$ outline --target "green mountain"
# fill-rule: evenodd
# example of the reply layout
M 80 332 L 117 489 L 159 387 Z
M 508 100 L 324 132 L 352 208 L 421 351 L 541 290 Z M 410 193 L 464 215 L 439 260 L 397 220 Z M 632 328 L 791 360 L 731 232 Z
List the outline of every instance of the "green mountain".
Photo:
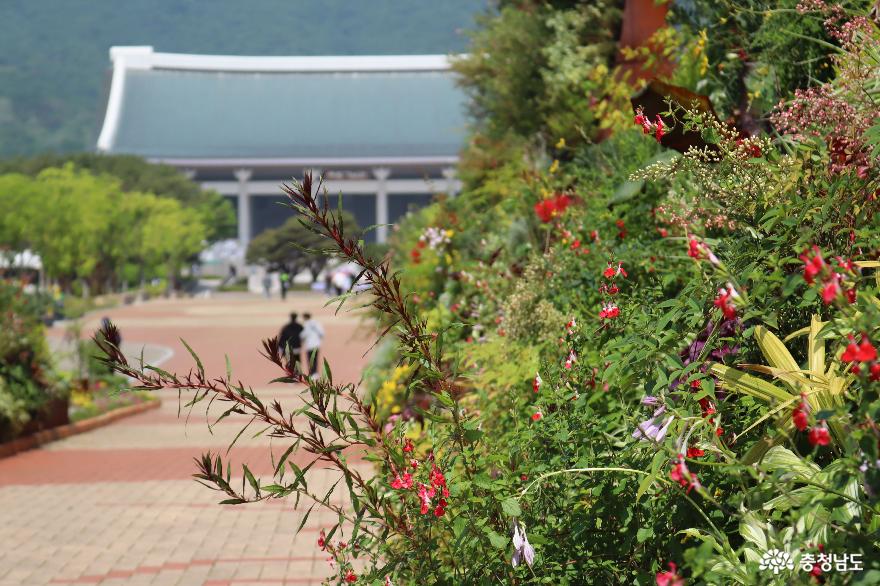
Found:
M 152 45 L 157 51 L 220 54 L 288 55 L 345 54 L 409 54 L 461 52 L 467 47 L 466 30 L 473 28 L 474 16 L 486 9 L 487 0 L 3 0 L 0 9 L 0 157 L 50 151 L 62 152 L 92 149 L 100 126 L 109 80 L 109 47 L 113 45 Z

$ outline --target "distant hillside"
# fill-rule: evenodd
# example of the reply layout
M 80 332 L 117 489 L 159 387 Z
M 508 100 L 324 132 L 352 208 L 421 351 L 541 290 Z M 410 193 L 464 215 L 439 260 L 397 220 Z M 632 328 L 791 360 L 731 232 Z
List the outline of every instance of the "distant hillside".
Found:
M 473 17 L 486 8 L 486 0 L 3 0 L 0 21 L 0 157 L 50 151 L 61 152 L 94 148 L 109 77 L 108 48 L 113 45 L 153 45 L 157 51 L 226 54 L 283 55 L 350 54 L 408 54 L 460 52 L 468 45 L 463 30 L 473 28 Z

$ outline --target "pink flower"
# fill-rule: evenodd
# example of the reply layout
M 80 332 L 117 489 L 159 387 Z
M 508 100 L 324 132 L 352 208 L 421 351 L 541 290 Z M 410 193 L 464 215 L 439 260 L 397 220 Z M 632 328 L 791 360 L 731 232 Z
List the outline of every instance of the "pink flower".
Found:
M 685 586 L 685 582 L 683 578 L 677 574 L 677 566 L 673 561 L 668 563 L 669 570 L 656 573 L 656 586 Z
M 823 301 L 826 305 L 833 303 L 836 298 L 840 295 L 841 291 L 838 281 L 837 275 L 836 274 L 823 285 L 821 294 Z
M 698 240 L 694 235 L 690 235 L 688 242 L 688 255 L 696 260 L 708 259 L 713 265 L 717 266 L 721 263 L 716 256 L 715 256 L 706 244 Z
M 390 484 L 392 488 L 400 490 L 401 489 L 410 489 L 413 485 L 413 480 L 412 476 L 409 472 L 405 472 L 402 477 L 398 472 L 395 477 Z
M 690 472 L 685 463 L 683 454 L 679 454 L 678 458 L 670 472 L 670 478 L 674 481 L 678 482 L 688 493 L 695 488 L 699 489 L 701 486 L 695 473 Z
M 435 487 L 426 485 L 420 482 L 417 494 L 421 502 L 420 514 L 426 514 L 429 512 L 431 505 L 431 501 L 436 494 Z
M 575 362 L 576 362 L 576 356 L 573 350 L 571 350 L 564 364 L 564 368 L 570 370 Z

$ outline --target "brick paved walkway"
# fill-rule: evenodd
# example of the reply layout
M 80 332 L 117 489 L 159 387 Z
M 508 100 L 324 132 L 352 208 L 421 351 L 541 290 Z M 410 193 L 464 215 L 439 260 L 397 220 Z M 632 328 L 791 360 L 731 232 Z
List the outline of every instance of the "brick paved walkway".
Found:
M 313 511 L 303 532 L 293 536 L 304 511 L 294 511 L 292 500 L 219 507 L 220 496 L 190 479 L 194 469 L 192 459 L 207 450 L 224 451 L 246 419 L 229 417 L 209 432 L 205 424 L 204 407 L 193 412 L 188 422 L 177 417 L 177 395 L 165 396 L 161 408 L 0 461 L 0 586 L 59 584 L 248 586 L 252 585 L 319 584 L 329 570 L 323 555 L 315 546 L 319 529 L 332 523 L 332 516 Z M 224 352 L 231 356 L 234 375 L 255 388 L 263 397 L 279 399 L 284 406 L 295 405 L 295 391 L 265 383 L 278 375 L 273 366 L 258 355 L 261 339 L 276 334 L 290 310 L 309 310 L 320 318 L 327 332 L 326 352 L 336 381 L 357 381 L 366 359 L 361 357 L 372 342 L 369 331 L 351 313 L 333 317 L 333 308 L 323 308 L 324 296 L 303 293 L 289 297 L 287 303 L 244 295 L 223 295 L 210 299 L 163 301 L 105 311 L 120 327 L 127 343 L 147 342 L 174 349 L 175 354 L 161 366 L 168 371 L 186 371 L 193 363 L 177 337 L 183 337 L 200 355 L 209 373 L 225 374 Z M 269 448 L 279 455 L 287 445 L 245 433 L 229 455 L 235 463 L 247 463 L 256 474 L 270 472 Z M 323 494 L 335 478 L 329 470 L 315 470 L 310 478 L 318 493 Z M 98 326 L 99 315 L 85 325 L 88 332 Z

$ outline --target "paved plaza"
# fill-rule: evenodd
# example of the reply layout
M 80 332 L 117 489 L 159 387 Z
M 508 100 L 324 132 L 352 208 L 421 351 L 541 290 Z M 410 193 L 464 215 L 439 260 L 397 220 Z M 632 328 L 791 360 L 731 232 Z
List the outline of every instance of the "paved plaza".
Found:
M 319 530 L 332 524 L 334 516 L 313 511 L 300 535 L 294 536 L 305 510 L 293 510 L 293 499 L 236 506 L 218 506 L 223 497 L 190 478 L 195 469 L 193 458 L 209 450 L 222 453 L 248 418 L 233 415 L 208 431 L 204 406 L 178 418 L 178 395 L 169 392 L 160 408 L 0 461 L 0 586 L 55 584 L 248 586 L 253 585 L 319 584 L 329 572 L 326 556 L 315 546 Z M 147 353 L 165 359 L 161 365 L 164 370 L 186 372 L 194 363 L 178 339 L 184 338 L 200 356 L 209 374 L 225 375 L 225 354 L 229 354 L 235 377 L 252 386 L 265 399 L 278 398 L 285 407 L 296 407 L 296 389 L 266 383 L 280 373 L 258 354 L 261 339 L 275 335 L 291 310 L 313 312 L 327 331 L 326 354 L 336 380 L 356 382 L 367 359 L 362 356 L 372 343 L 372 330 L 355 315 L 323 307 L 327 297 L 301 292 L 283 302 L 242 294 L 220 295 L 210 299 L 164 300 L 120 308 L 89 317 L 83 330 L 92 332 L 105 314 L 119 324 L 128 353 L 147 343 Z M 246 463 L 256 473 L 271 473 L 270 450 L 279 456 L 288 445 L 245 432 L 228 456 L 236 464 Z M 336 478 L 329 470 L 313 470 L 310 477 L 316 493 L 324 494 Z M 306 463 L 308 454 L 298 454 L 293 460 Z M 49 335 L 62 336 L 64 330 L 54 330 Z

